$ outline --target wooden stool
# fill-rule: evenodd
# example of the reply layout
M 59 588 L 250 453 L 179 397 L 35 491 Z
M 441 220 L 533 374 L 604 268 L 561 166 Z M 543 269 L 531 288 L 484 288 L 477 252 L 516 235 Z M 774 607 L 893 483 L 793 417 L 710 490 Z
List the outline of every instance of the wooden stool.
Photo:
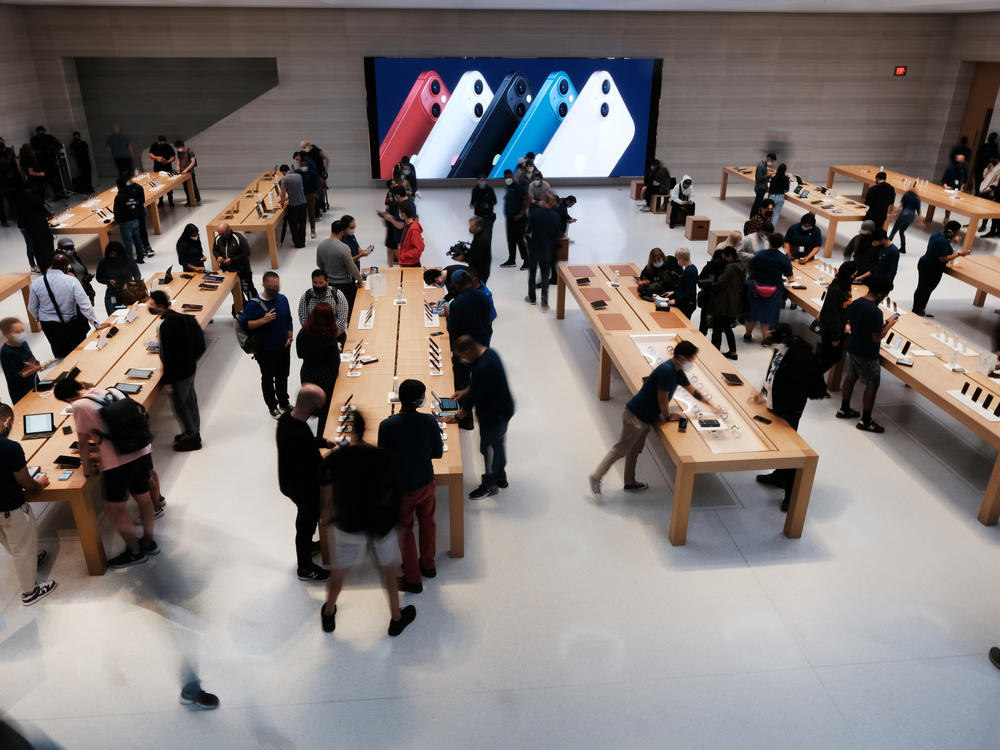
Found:
M 632 200 L 642 200 L 643 180 L 630 180 L 630 195 Z
M 669 194 L 654 194 L 650 207 L 653 214 L 664 214 L 668 212 L 670 207 Z
M 709 237 L 710 221 L 709 217 L 701 216 L 688 216 L 685 225 L 685 238 L 692 241 L 703 240 L 707 240 Z
M 716 247 L 728 237 L 730 230 L 709 230 L 708 235 L 707 251 L 710 256 L 714 254 Z

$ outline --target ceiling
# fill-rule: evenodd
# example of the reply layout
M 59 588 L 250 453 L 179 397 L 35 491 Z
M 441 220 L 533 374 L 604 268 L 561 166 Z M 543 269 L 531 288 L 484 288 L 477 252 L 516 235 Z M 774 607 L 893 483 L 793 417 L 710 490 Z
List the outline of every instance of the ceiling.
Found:
M 947 13 L 994 12 L 1000 9 L 997 0 L 694 0 L 573 0 L 548 0 L 542 4 L 534 0 L 391 0 L 0 0 L 0 4 L 30 5 L 35 7 L 49 5 L 128 7 L 248 7 L 269 8 L 308 7 L 312 8 L 447 9 L 476 10 L 625 11 L 774 12 L 836 13 Z

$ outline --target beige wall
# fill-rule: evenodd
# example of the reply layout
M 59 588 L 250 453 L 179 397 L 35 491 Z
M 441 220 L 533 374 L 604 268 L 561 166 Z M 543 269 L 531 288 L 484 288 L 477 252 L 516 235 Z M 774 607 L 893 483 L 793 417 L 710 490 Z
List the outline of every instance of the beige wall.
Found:
M 4 138 L 7 145 L 17 149 L 28 140 L 35 127 L 43 122 L 43 109 L 27 34 L 23 21 L 22 9 L 11 6 L 0 6 L 0 137 Z
M 871 162 L 934 177 L 957 129 L 964 102 L 962 56 L 965 45 L 953 43 L 954 35 L 978 29 L 977 18 L 934 15 L 854 15 L 382 11 L 330 9 L 192 9 L 175 6 L 169 9 L 109 8 L 26 8 L 4 13 L 22 15 L 34 42 L 32 53 L 48 126 L 61 137 L 86 124 L 72 68 L 60 58 L 78 56 L 275 56 L 281 84 L 189 140 L 199 154 L 201 184 L 228 187 L 247 182 L 264 167 L 285 160 L 302 137 L 320 143 L 331 158 L 332 183 L 347 185 L 367 184 L 370 170 L 362 57 L 367 56 L 662 56 L 665 65 L 656 150 L 675 173 L 689 172 L 699 181 L 718 181 L 721 165 L 754 162 L 769 135 L 789 143 L 785 156 L 795 171 L 818 180 L 830 163 Z M 986 32 L 975 45 L 981 57 L 995 48 Z M 122 97 L 151 97 L 148 88 L 122 92 Z M 893 65 L 909 65 L 907 77 L 892 78 Z M 989 28 L 1000 28 L 1000 14 L 988 15 Z M 159 28 L 163 41 L 153 43 L 150 29 Z M 98 149 L 105 134 L 93 134 Z

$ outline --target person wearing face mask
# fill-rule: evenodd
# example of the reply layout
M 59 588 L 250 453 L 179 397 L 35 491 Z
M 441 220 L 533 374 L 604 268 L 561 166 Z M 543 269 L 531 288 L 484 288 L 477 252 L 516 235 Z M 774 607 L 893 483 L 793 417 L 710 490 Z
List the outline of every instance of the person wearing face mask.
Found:
M 768 222 L 764 222 L 759 224 L 757 229 L 753 232 L 744 236 L 740 242 L 738 248 L 738 257 L 745 271 L 754 255 L 764 249 L 769 247 L 769 237 L 774 231 L 774 225 Z
M 456 289 L 456 281 L 458 272 L 467 273 L 469 269 L 468 266 L 460 264 L 454 264 L 441 268 L 429 268 L 424 271 L 423 275 L 423 279 L 426 286 L 433 286 L 446 289 L 446 296 L 443 298 L 445 302 L 451 301 L 458 293 Z
M 879 306 L 893 288 L 888 280 L 881 277 L 871 277 L 867 282 L 868 291 L 865 296 L 852 302 L 847 311 L 850 330 L 847 342 L 847 364 L 842 389 L 842 404 L 835 417 L 842 419 L 861 418 L 856 426 L 859 430 L 875 433 L 884 433 L 884 428 L 872 420 L 872 411 L 880 381 L 880 344 L 899 318 L 898 312 L 885 320 Z M 855 385 L 859 379 L 864 385 L 863 409 L 861 413 L 851 408 L 851 399 Z
M 317 267 L 325 273 L 330 284 L 342 293 L 348 303 L 348 320 L 352 312 L 358 287 L 363 281 L 363 276 L 352 257 L 350 248 L 344 241 L 346 229 L 340 220 L 331 223 L 331 236 L 318 245 L 316 255 Z
M 755 199 L 750 210 L 750 216 L 754 217 L 761 205 L 768 191 L 770 176 L 770 164 L 775 161 L 777 157 L 774 153 L 767 153 L 764 157 L 757 165 L 755 169 L 754 188 Z
M 529 232 L 528 281 L 528 294 L 524 300 L 530 304 L 536 304 L 536 271 L 540 271 L 541 297 L 540 309 L 544 313 L 548 312 L 548 293 L 551 277 L 551 268 L 556 247 L 560 239 L 559 218 L 556 208 L 556 197 L 551 193 L 546 193 L 541 202 L 532 209 L 528 219 Z
M 775 205 L 773 200 L 769 198 L 765 198 L 761 203 L 757 214 L 754 214 L 744 225 L 743 231 L 744 235 L 749 235 L 758 231 L 763 224 L 768 223 L 774 225 L 774 211 Z
M 501 264 L 501 268 L 515 267 L 518 251 L 522 261 L 522 269 L 527 268 L 527 250 L 524 233 L 527 210 L 530 200 L 527 190 L 523 184 L 515 180 L 511 170 L 505 170 L 504 175 L 505 190 L 503 207 L 504 211 L 508 256 L 507 260 Z
M 822 233 L 816 225 L 816 216 L 810 212 L 803 215 L 798 223 L 791 226 L 785 236 L 784 250 L 791 260 L 796 260 L 801 264 L 807 263 L 813 259 L 821 249 L 823 241 Z
M 338 326 L 334 309 L 325 302 L 316 305 L 302 326 L 296 338 L 296 354 L 302 361 L 300 372 L 300 382 L 317 384 L 324 392 L 328 407 L 337 380 L 341 358 L 338 345 L 338 340 L 343 332 Z M 317 428 L 317 434 L 323 436 L 326 424 L 328 408 L 324 408 L 320 413 Z
M 695 215 L 695 198 L 692 178 L 685 174 L 677 185 L 673 189 L 670 194 L 670 218 L 668 224 L 671 229 L 678 224 L 684 225 L 688 216 Z
M 469 386 L 453 394 L 453 398 L 461 403 L 461 408 L 456 418 L 460 421 L 471 416 L 474 411 L 479 424 L 480 438 L 480 450 L 484 459 L 484 472 L 479 486 L 467 496 L 475 500 L 498 494 L 499 489 L 507 489 L 505 438 L 509 422 L 515 413 L 515 406 L 503 364 L 497 353 L 472 336 L 461 336 L 453 345 L 453 351 L 459 362 L 469 368 Z
M 401 267 L 420 267 L 422 254 L 425 248 L 421 223 L 416 218 L 415 211 L 411 202 L 404 202 L 399 207 L 399 214 L 403 224 L 402 234 L 398 254 L 399 263 Z
M 132 182 L 131 177 L 124 175 L 118 178 L 116 182 L 118 190 L 113 203 L 114 218 L 121 235 L 121 240 L 126 252 L 130 259 L 137 263 L 144 263 L 144 243 L 141 235 L 139 217 L 145 212 L 144 205 L 145 195 L 142 186 Z
M 425 403 L 426 387 L 420 380 L 406 379 L 399 385 L 400 412 L 383 420 L 379 425 L 377 446 L 393 455 L 402 495 L 400 516 L 396 525 L 397 539 L 402 559 L 402 576 L 399 581 L 400 590 L 410 593 L 422 593 L 422 579 L 436 577 L 436 525 L 435 521 L 436 491 L 432 461 L 443 456 L 443 441 L 437 420 L 431 415 L 417 411 Z M 419 549 L 414 534 L 414 519 L 418 527 Z
M 403 156 L 400 163 L 400 169 L 402 177 L 408 182 L 412 190 L 412 194 L 416 197 L 420 197 L 419 193 L 416 169 L 412 163 L 409 156 Z
M 295 162 L 295 171 L 302 177 L 303 189 L 306 199 L 308 216 L 310 227 L 310 235 L 312 239 L 316 238 L 315 228 L 317 215 L 317 205 L 319 201 L 319 190 L 320 180 L 318 168 L 306 151 L 293 153 L 293 158 Z
M 285 215 L 295 248 L 301 248 L 305 246 L 306 240 L 305 236 L 308 207 L 306 195 L 304 191 L 302 175 L 298 171 L 292 172 L 287 164 L 282 164 L 279 168 L 279 172 L 283 175 L 279 182 L 280 190 L 279 205 L 285 208 Z
M 126 284 L 132 281 L 141 281 L 141 274 L 135 263 L 128 257 L 122 244 L 114 241 L 108 243 L 103 259 L 98 263 L 96 271 L 96 281 L 106 286 L 105 296 L 104 300 L 106 312 L 109 316 L 120 305 L 124 304 L 123 297 Z
M 183 272 L 190 272 L 205 273 L 205 258 L 200 236 L 200 229 L 195 224 L 187 224 L 176 244 L 177 259 Z
M 492 234 L 492 227 L 496 217 L 494 210 L 497 200 L 493 187 L 488 184 L 486 173 L 481 173 L 476 184 L 471 190 L 470 207 L 473 211 L 474 215 L 481 218 L 488 233 Z
M 551 191 L 551 187 L 549 183 L 544 180 L 542 173 L 536 170 L 531 179 L 528 189 L 529 196 L 533 205 L 537 206 L 541 205 L 544 201 L 546 194 Z
M 843 355 L 845 336 L 850 333 L 850 326 L 847 314 L 847 310 L 852 301 L 852 283 L 857 274 L 857 264 L 852 261 L 846 261 L 838 269 L 834 279 L 827 287 L 819 317 L 821 341 L 820 350 L 821 367 L 824 373 L 841 361 Z
M 329 305 L 335 310 L 336 324 L 343 340 L 346 333 L 350 314 L 350 307 L 344 294 L 338 289 L 332 286 L 323 270 L 316 268 L 311 275 L 311 288 L 306 290 L 301 297 L 298 306 L 298 317 L 300 325 L 304 324 L 316 305 L 324 303 Z
M 637 283 L 640 292 L 647 292 L 651 294 L 661 294 L 666 291 L 667 281 L 665 267 L 665 257 L 661 248 L 655 247 L 650 250 L 647 263 L 640 272 L 639 279 Z
M 170 399 L 176 417 L 182 428 L 181 434 L 175 435 L 173 449 L 179 452 L 200 450 L 202 446 L 200 431 L 200 414 L 195 386 L 197 362 L 206 349 L 204 333 L 195 317 L 172 310 L 170 297 L 163 290 L 157 289 L 149 293 L 148 310 L 161 318 L 158 331 L 159 353 L 163 369 L 161 382 Z
M 412 201 L 408 198 L 404 186 L 391 182 L 385 201 L 386 209 L 375 212 L 382 219 L 387 231 L 385 242 L 387 253 L 387 264 L 390 268 L 398 263 L 398 249 L 406 226 L 400 214 L 400 207 L 408 204 L 413 211 L 413 216 L 417 216 Z
M 681 274 L 674 292 L 670 296 L 673 303 L 690 321 L 697 307 L 698 279 L 698 271 L 691 261 L 689 248 L 678 248 L 674 255 L 681 269 Z
M 473 237 L 469 250 L 465 259 L 478 278 L 485 283 L 489 278 L 491 266 L 491 244 L 492 234 L 487 225 L 487 220 L 480 216 L 474 216 L 469 221 L 468 228 Z
M 779 323 L 772 328 L 766 342 L 773 350 L 772 355 L 761 391 L 750 398 L 750 402 L 758 405 L 765 404 L 772 413 L 785 420 L 792 429 L 797 431 L 805 406 L 809 399 L 821 399 L 827 396 L 827 391 L 823 378 L 821 365 L 811 346 L 801 338 L 793 334 L 789 324 Z M 784 495 L 781 511 L 788 512 L 796 469 L 776 469 L 770 473 L 755 476 L 757 482 L 783 489 Z
M 242 295 L 245 301 L 257 297 L 257 291 L 254 285 L 252 271 L 250 263 L 250 246 L 248 241 L 242 233 L 235 232 L 227 222 L 220 222 L 215 228 L 217 237 L 213 246 L 213 253 L 221 270 L 237 273 L 240 280 Z
M 20 445 L 9 438 L 14 418 L 13 410 L 6 404 L 0 404 L 0 543 L 13 557 L 23 606 L 30 606 L 53 591 L 57 585 L 53 579 L 38 583 L 38 566 L 47 559 L 47 552 L 38 552 L 37 525 L 33 511 L 25 497 L 25 492 L 34 494 L 49 485 L 49 480 L 44 474 L 38 473 L 32 478 L 27 467 L 25 453 Z
M 9 317 L 0 320 L 0 332 L 6 341 L 0 349 L 0 362 L 7 384 L 11 403 L 15 404 L 25 395 L 33 390 L 36 374 L 50 364 L 41 364 L 31 351 L 23 323 L 17 318 Z
M 627 404 L 622 415 L 622 429 L 618 439 L 589 478 L 591 492 L 596 496 L 600 496 L 603 477 L 619 459 L 625 457 L 624 480 L 624 490 L 631 492 L 648 489 L 648 484 L 637 481 L 635 474 L 638 456 L 642 451 L 651 428 L 661 419 L 672 420 L 669 410 L 669 403 L 679 385 L 712 412 L 717 412 L 703 394 L 690 383 L 687 373 L 691 371 L 698 352 L 697 347 L 690 341 L 682 340 L 675 345 L 671 359 L 656 366 L 638 391 Z
M 793 276 L 793 270 L 789 258 L 781 249 L 784 243 L 784 236 L 776 232 L 769 235 L 769 246 L 755 255 L 748 264 L 748 274 L 747 287 L 749 299 L 749 308 L 745 316 L 745 327 L 744 341 L 748 342 L 752 341 L 752 333 L 756 324 L 760 323 L 762 337 L 766 338 L 771 326 L 778 322 L 784 294 L 784 277 Z
M 319 386 L 307 383 L 302 386 L 296 398 L 295 406 L 277 420 L 276 435 L 279 491 L 296 505 L 295 532 L 295 545 L 298 579 L 305 582 L 324 583 L 328 578 L 330 573 L 313 561 L 313 556 L 320 551 L 319 542 L 313 542 L 313 535 L 317 529 L 320 515 L 319 494 L 319 479 L 322 460 L 320 449 L 332 447 L 332 443 L 314 435 L 308 423 L 310 417 L 321 414 L 326 406 L 326 396 Z
M 739 262 L 736 249 L 731 246 L 719 251 L 722 255 L 722 269 L 713 279 L 711 293 L 711 344 L 721 351 L 722 337 L 726 338 L 728 349 L 723 355 L 728 359 L 737 360 L 735 335 L 732 328 L 741 313 L 746 274 L 743 264 Z
M 341 224 L 344 228 L 344 234 L 343 241 L 349 248 L 353 259 L 359 270 L 361 269 L 361 260 L 371 254 L 373 250 L 371 246 L 365 249 L 361 249 L 360 244 L 355 234 L 357 226 L 355 218 L 350 215 L 343 215 L 340 219 Z
M 261 373 L 261 388 L 264 401 L 272 417 L 278 419 L 283 412 L 291 409 L 287 387 L 287 383 L 290 366 L 290 349 L 293 339 L 293 323 L 287 298 L 280 293 L 280 279 L 277 273 L 268 270 L 263 276 L 263 294 L 249 301 L 245 306 L 238 320 L 240 327 L 254 337 L 254 355 Z
M 929 239 L 926 253 L 918 260 L 918 283 L 913 296 L 913 312 L 924 317 L 934 317 L 925 311 L 931 294 L 941 281 L 946 264 L 958 258 L 968 255 L 969 251 L 961 249 L 964 237 L 960 223 L 956 221 L 949 221 L 944 227 L 943 232 L 933 234 Z

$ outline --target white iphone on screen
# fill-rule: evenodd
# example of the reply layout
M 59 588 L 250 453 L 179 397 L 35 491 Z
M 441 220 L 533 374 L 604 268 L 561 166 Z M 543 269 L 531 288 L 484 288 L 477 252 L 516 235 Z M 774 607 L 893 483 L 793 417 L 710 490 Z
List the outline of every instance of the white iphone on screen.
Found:
M 467 142 L 493 97 L 493 92 L 483 75 L 477 69 L 464 73 L 453 90 L 449 101 L 413 161 L 419 178 L 446 178 L 455 160 Z

